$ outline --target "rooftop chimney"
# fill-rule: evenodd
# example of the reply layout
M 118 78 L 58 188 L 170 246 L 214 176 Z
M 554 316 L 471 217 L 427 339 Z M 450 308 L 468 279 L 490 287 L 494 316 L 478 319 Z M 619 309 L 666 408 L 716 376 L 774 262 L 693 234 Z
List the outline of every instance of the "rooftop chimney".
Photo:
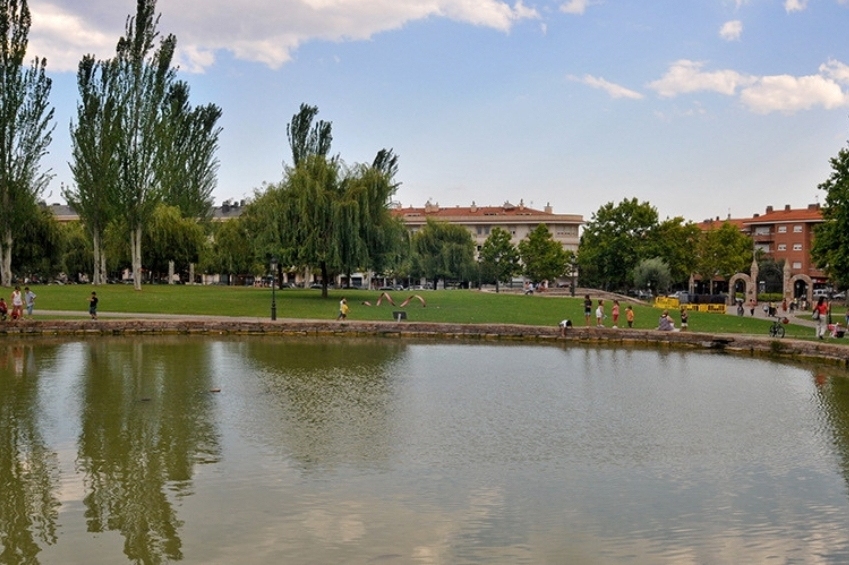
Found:
M 772 213 L 774 210 L 772 205 L 766 207 L 766 213 Z
M 788 204 L 786 204 L 784 210 L 788 212 L 791 210 L 791 206 Z
M 547 202 L 545 207 L 544 208 L 544 212 L 547 214 L 551 214 L 553 213 L 553 209 L 551 205 Z
M 477 211 L 477 207 L 475 201 L 473 201 L 470 208 L 470 212 L 474 213 Z

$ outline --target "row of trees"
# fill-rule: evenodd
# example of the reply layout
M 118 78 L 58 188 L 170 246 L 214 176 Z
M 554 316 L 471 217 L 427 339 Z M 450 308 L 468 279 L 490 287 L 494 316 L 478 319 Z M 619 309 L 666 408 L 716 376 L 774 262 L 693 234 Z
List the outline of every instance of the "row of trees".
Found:
M 651 204 L 633 199 L 623 199 L 619 204 L 607 203 L 598 210 L 584 228 L 578 252 L 581 285 L 590 287 L 614 290 L 651 287 L 664 290 L 671 286 L 686 283 L 692 274 L 700 275 L 703 280 L 712 282 L 715 277 L 729 278 L 735 273 L 747 270 L 753 261 L 753 242 L 732 223 L 723 222 L 714 229 L 703 231 L 695 224 L 678 217 L 660 221 L 656 210 Z
M 122 234 L 128 243 L 135 286 L 140 289 L 144 229 L 156 229 L 157 216 L 167 213 L 159 205 L 168 205 L 180 220 L 202 221 L 212 212 L 212 192 L 216 182 L 220 108 L 212 104 L 193 108 L 189 102 L 189 85 L 177 79 L 172 63 L 177 38 L 171 35 L 159 40 L 155 0 L 137 0 L 136 15 L 127 19 L 125 35 L 118 40 L 115 56 L 104 61 L 87 54 L 79 64 L 77 79 L 80 97 L 75 121 L 71 125 L 73 186 L 63 187 L 61 193 L 80 216 L 91 241 L 93 282 L 104 282 L 107 270 L 106 233 Z M 51 265 L 63 243 L 37 205 L 53 174 L 40 169 L 40 160 L 47 152 L 55 126 L 49 100 L 52 83 L 46 74 L 46 60 L 36 58 L 28 68 L 24 63 L 32 17 L 26 0 L 0 0 L 0 163 L 0 283 L 11 285 L 14 267 L 42 271 Z M 55 232 L 38 243 L 18 240 L 39 229 Z M 45 253 L 41 265 L 26 253 L 38 247 Z M 152 233 L 154 239 L 163 235 Z
M 133 279 L 137 289 L 141 289 L 144 228 L 157 231 L 156 212 L 160 204 L 170 205 L 172 220 L 190 219 L 205 220 L 211 214 L 218 162 L 215 155 L 221 129 L 217 125 L 222 112 L 214 103 L 192 108 L 189 86 L 176 78 L 176 70 L 171 66 L 177 39 L 171 34 L 158 41 L 156 0 L 138 0 L 136 16 L 127 18 L 125 34 L 118 42 L 115 57 L 100 61 L 87 54 L 79 64 L 77 79 L 80 97 L 76 121 L 71 127 L 73 153 L 72 170 L 76 184 L 63 190 L 63 195 L 80 216 L 92 240 L 93 254 L 93 283 L 104 282 L 107 270 L 104 234 L 109 228 L 123 233 L 129 242 Z M 161 233 L 151 233 L 152 237 L 163 237 Z

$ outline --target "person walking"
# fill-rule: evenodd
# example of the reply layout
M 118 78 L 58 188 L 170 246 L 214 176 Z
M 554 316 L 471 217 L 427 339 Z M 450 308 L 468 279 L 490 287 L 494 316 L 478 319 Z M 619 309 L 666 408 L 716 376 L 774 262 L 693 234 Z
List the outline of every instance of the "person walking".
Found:
M 626 309 L 626 320 L 629 328 L 632 328 L 635 318 L 635 314 L 633 309 L 631 305 L 628 305 Z
M 682 331 L 687 330 L 688 326 L 688 312 L 686 308 L 682 306 L 680 309 L 680 327 Z
M 346 320 L 349 309 L 346 298 L 343 297 L 340 302 L 339 307 L 339 313 L 336 320 Z
M 818 339 L 824 339 L 824 336 L 827 325 L 828 306 L 825 301 L 825 297 L 820 296 L 816 304 L 813 309 L 812 316 L 816 323 L 816 335 Z
M 584 300 L 584 313 L 586 326 L 590 326 L 590 320 L 592 313 L 592 301 L 589 294 L 586 294 Z
M 89 300 L 89 312 L 91 319 L 96 320 L 97 318 L 97 309 L 99 300 L 97 296 L 95 291 L 92 291 Z
M 596 327 L 604 327 L 603 322 L 604 316 L 604 303 L 603 299 L 598 299 L 598 306 L 596 310 Z
M 28 286 L 24 288 L 24 300 L 26 308 L 27 317 L 31 317 L 33 315 L 34 303 L 36 298 L 36 294 L 30 290 Z

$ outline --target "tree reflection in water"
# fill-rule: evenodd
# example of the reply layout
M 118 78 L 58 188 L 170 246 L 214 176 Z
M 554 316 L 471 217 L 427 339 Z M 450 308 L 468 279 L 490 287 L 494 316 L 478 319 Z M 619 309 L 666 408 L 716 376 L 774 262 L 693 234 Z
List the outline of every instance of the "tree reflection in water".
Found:
M 168 494 L 173 491 L 178 497 L 187 489 L 195 463 L 216 461 L 219 456 L 215 425 L 210 421 L 209 366 L 206 342 L 162 340 L 108 340 L 89 344 L 82 403 L 84 407 L 79 445 L 78 467 L 85 475 L 86 495 L 84 500 L 88 531 L 116 530 L 124 537 L 124 552 L 129 559 L 145 564 L 182 559 L 182 544 L 179 534 L 180 523 Z
M 58 461 L 57 454 L 49 449 L 44 439 L 40 423 L 39 396 L 39 376 L 33 344 L 0 346 L 0 563 L 6 564 L 33 563 L 41 548 L 38 543 L 49 545 L 56 543 L 59 501 L 57 495 L 59 484 Z

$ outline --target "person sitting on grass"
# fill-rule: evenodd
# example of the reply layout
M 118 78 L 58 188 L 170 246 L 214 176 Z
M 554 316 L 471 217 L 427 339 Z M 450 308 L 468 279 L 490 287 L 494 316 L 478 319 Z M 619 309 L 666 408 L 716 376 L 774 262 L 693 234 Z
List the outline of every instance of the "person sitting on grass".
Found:
M 674 323 L 670 317 L 667 310 L 664 310 L 659 320 L 659 324 L 657 329 L 661 331 L 674 331 Z

